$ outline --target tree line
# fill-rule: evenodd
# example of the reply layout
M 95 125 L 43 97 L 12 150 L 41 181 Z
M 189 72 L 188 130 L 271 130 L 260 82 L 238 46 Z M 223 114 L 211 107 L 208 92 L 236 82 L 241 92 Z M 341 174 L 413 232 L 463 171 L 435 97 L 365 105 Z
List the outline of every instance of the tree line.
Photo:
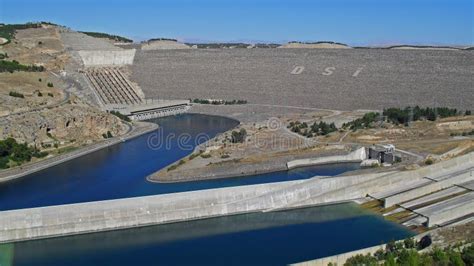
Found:
M 30 161 L 32 157 L 41 158 L 46 156 L 49 154 L 46 152 L 41 152 L 37 149 L 29 146 L 25 143 L 19 143 L 13 138 L 8 138 L 4 140 L 0 140 L 0 169 L 10 168 L 10 161 L 18 165 L 22 164 L 22 163 Z
M 88 35 L 92 37 L 99 38 L 104 38 L 112 40 L 118 42 L 128 43 L 132 43 L 134 41 L 132 40 L 121 36 L 104 33 L 98 32 L 89 32 L 81 31 L 79 32 Z
M 15 71 L 37 72 L 42 72 L 45 70 L 44 66 L 28 65 L 24 65 L 15 60 L 10 61 L 4 60 L 0 60 L 0 72 L 8 72 L 12 73 Z
M 382 115 L 378 112 L 372 112 L 366 113 L 363 117 L 343 124 L 341 129 L 348 129 L 355 131 L 373 127 L 375 123 L 385 121 L 396 125 L 400 124 L 407 125 L 412 121 L 416 121 L 425 119 L 430 121 L 434 121 L 439 118 L 443 118 L 462 115 L 471 115 L 471 111 L 469 110 L 462 112 L 454 108 L 443 107 L 431 108 L 430 107 L 422 108 L 418 106 L 413 107 L 399 108 L 388 108 L 383 110 Z M 314 122 L 310 127 L 306 122 L 295 121 L 291 121 L 287 127 L 291 131 L 307 137 L 311 137 L 325 135 L 329 134 L 338 130 L 334 123 L 329 124 L 322 121 L 318 123 Z M 465 135 L 471 134 L 470 132 L 466 132 Z
M 441 107 L 432 108 L 428 107 L 424 108 L 417 106 L 413 107 L 407 107 L 403 109 L 399 108 L 389 108 L 383 110 L 383 115 L 386 116 L 388 121 L 397 124 L 407 124 L 408 122 L 417 121 L 423 119 L 434 121 L 439 117 L 440 118 L 452 117 L 453 116 L 462 115 L 462 113 L 455 108 Z M 470 115 L 470 110 L 466 110 L 464 114 L 466 115 Z
M 196 99 L 192 100 L 193 103 L 202 104 L 222 105 L 234 105 L 247 104 L 247 101 L 245 100 L 218 100 L 200 99 Z
M 323 121 L 318 122 L 320 123 L 314 122 L 310 127 L 306 122 L 294 121 L 296 122 L 291 121 L 287 128 L 294 132 L 307 137 L 320 136 L 322 136 L 327 135 L 333 132 L 338 130 L 334 123 L 329 124 Z
M 440 265 L 447 266 L 455 266 L 474 265 L 474 242 L 461 248 L 461 245 L 451 246 L 444 249 L 434 247 L 431 251 L 420 253 L 418 252 L 431 244 L 431 240 L 427 235 L 418 242 L 418 243 L 412 239 L 405 239 L 404 241 L 396 242 L 391 242 L 387 244 L 385 249 L 380 249 L 373 254 L 363 255 L 359 254 L 348 259 L 344 265 L 347 266 L 357 266 L 361 265 L 370 266 L 382 265 L 391 266 L 405 265 L 422 266 Z

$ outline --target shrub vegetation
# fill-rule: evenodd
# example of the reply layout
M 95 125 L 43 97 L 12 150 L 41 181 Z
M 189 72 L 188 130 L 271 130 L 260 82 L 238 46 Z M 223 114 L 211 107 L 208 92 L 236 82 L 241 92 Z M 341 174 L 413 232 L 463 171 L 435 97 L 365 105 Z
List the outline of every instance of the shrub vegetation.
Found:
M 9 164 L 11 161 L 19 165 L 32 159 L 32 157 L 41 158 L 46 156 L 49 154 L 46 152 L 41 152 L 37 149 L 29 146 L 25 143 L 19 144 L 14 138 L 8 138 L 4 140 L 0 140 L 0 169 L 9 168 Z
M 240 131 L 232 131 L 231 136 L 231 142 L 234 143 L 242 143 L 244 142 L 247 135 L 247 133 L 245 129 L 243 128 L 241 128 Z
M 24 98 L 24 95 L 20 93 L 14 91 L 10 91 L 9 94 L 9 96 L 19 98 Z
M 230 105 L 243 104 L 247 104 L 247 101 L 245 100 L 233 100 L 229 101 L 219 100 L 198 99 L 195 99 L 191 101 L 194 103 L 200 104 L 204 104 L 223 105 Z
M 387 244 L 385 249 L 380 249 L 372 255 L 357 255 L 348 259 L 344 265 L 348 266 L 363 265 L 381 265 L 400 266 L 405 265 L 422 266 L 441 265 L 452 266 L 474 265 L 474 243 L 464 248 L 459 248 L 460 245 L 443 249 L 435 247 L 430 251 L 420 254 L 418 251 L 425 248 L 420 242 L 416 243 L 413 239 L 408 239 L 400 242 L 392 242 Z
M 380 114 L 376 112 L 371 112 L 366 114 L 362 117 L 347 123 L 344 123 L 342 127 L 344 128 L 348 128 L 354 131 L 361 129 L 368 128 L 372 127 L 373 123 L 379 120 L 380 120 Z
M 296 121 L 294 122 L 290 122 L 289 126 L 288 127 L 291 131 L 307 137 L 320 136 L 328 135 L 329 134 L 335 131 L 337 131 L 337 128 L 333 122 L 329 124 L 323 121 L 318 122 L 320 123 L 315 122 L 310 126 L 305 122 Z
M 399 108 L 392 108 L 384 109 L 383 115 L 386 116 L 388 121 L 397 124 L 405 124 L 412 121 L 417 121 L 422 119 L 426 119 L 431 121 L 435 121 L 438 117 L 443 118 L 449 117 L 456 116 L 460 114 L 457 109 L 453 108 L 444 107 L 430 108 L 431 107 L 422 108 L 418 106 L 413 107 L 407 107 L 403 109 Z
M 16 71 L 37 72 L 42 72 L 45 70 L 44 66 L 29 65 L 25 65 L 21 64 L 17 61 L 13 60 L 11 61 L 3 60 L 4 59 L 0 60 L 0 72 L 8 72 L 12 73 Z
M 120 118 L 122 120 L 127 121 L 125 122 L 129 122 L 132 120 L 127 116 L 126 115 L 119 113 L 121 112 L 115 111 L 110 111 L 111 114 L 116 116 Z
M 87 35 L 88 35 L 92 37 L 101 38 L 105 38 L 118 42 L 128 43 L 132 43 L 134 41 L 132 40 L 121 36 L 108 34 L 107 33 L 93 32 L 80 32 Z

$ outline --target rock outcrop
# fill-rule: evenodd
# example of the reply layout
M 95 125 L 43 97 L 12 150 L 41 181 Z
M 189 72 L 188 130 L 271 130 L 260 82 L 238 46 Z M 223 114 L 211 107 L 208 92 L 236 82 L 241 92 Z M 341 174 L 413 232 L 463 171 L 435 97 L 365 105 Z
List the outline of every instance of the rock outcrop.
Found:
M 110 132 L 114 137 L 125 133 L 126 129 L 119 118 L 109 114 L 95 110 L 88 106 L 78 103 L 60 106 L 55 108 L 7 116 L 0 119 L 0 140 L 11 136 L 20 142 L 24 142 L 37 147 L 48 147 L 55 144 L 74 143 L 74 145 L 87 144 L 104 138 L 103 134 Z

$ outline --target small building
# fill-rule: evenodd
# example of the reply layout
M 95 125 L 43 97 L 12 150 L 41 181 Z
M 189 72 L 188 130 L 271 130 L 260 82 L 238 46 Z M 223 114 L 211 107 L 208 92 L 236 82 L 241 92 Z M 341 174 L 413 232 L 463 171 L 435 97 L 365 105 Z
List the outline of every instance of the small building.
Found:
M 380 164 L 392 164 L 397 161 L 395 154 L 394 155 L 395 150 L 395 146 L 391 144 L 387 144 L 389 145 L 383 145 L 377 146 L 373 145 L 373 146 L 369 148 L 368 157 L 368 159 L 377 160 L 378 160 Z

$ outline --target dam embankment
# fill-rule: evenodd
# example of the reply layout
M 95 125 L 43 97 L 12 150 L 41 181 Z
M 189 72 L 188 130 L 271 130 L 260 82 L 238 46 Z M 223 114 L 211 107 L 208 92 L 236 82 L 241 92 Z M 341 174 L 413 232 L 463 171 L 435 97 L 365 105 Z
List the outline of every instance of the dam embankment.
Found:
M 300 167 L 305 167 L 309 166 L 329 164 L 342 163 L 354 163 L 361 162 L 367 158 L 366 149 L 364 148 L 360 148 L 346 155 L 338 155 L 321 157 L 304 159 L 295 160 L 287 162 L 287 169 L 294 169 Z

